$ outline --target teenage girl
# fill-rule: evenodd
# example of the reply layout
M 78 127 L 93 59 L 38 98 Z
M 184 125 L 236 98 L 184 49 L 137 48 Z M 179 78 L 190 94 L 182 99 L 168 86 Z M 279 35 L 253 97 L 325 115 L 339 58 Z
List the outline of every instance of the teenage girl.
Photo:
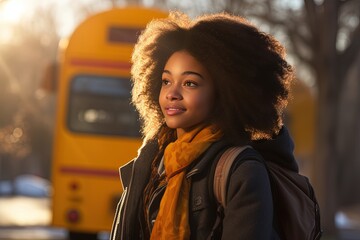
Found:
M 239 165 L 235 162 L 231 168 L 226 194 L 227 204 L 223 209 L 215 200 L 212 188 L 214 170 L 217 160 L 223 151 L 231 146 L 253 145 L 244 151 L 257 153 L 256 149 L 260 150 L 265 159 L 275 156 L 282 159 L 285 165 L 290 168 L 297 168 L 293 155 L 293 144 L 282 122 L 282 113 L 287 103 L 290 85 L 294 75 L 292 68 L 286 61 L 284 48 L 270 35 L 260 31 L 253 25 L 243 18 L 223 13 L 205 15 L 192 20 L 184 14 L 177 12 L 171 12 L 168 18 L 152 21 L 140 36 L 132 57 L 132 75 L 133 85 L 132 100 L 141 117 L 144 141 L 137 158 L 121 168 L 121 177 L 124 191 L 117 210 L 110 239 L 136 240 L 141 239 L 163 240 L 184 239 L 225 239 L 262 240 L 278 238 L 273 221 L 273 206 L 271 189 L 266 167 L 261 163 L 252 159 Z

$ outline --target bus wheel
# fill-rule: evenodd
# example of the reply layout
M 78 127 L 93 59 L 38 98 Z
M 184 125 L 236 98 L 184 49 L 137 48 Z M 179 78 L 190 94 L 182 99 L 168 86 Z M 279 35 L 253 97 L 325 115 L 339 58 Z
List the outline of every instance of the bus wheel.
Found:
M 97 233 L 80 232 L 73 231 L 69 231 L 68 236 L 68 240 L 98 240 L 98 238 Z

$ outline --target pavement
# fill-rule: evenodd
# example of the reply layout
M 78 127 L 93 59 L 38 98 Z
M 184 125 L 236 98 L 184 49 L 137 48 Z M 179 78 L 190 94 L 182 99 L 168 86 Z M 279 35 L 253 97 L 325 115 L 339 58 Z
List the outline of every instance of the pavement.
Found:
M 348 207 L 343 208 L 338 211 L 336 217 L 336 224 L 337 226 L 340 230 L 340 240 L 360 240 L 360 204 Z
M 43 197 L 39 198 L 22 196 L 8 196 L 0 198 L 0 240 L 10 240 L 14 239 L 23 240 L 46 240 L 50 239 L 55 240 L 63 240 L 67 239 L 67 232 L 65 229 L 50 227 L 51 220 L 50 199 Z
M 66 229 L 56 228 L 51 226 L 51 209 L 50 211 L 51 200 L 47 197 L 33 197 L 17 195 L 18 196 L 0 196 L 0 240 L 66 240 L 68 233 Z M 360 205 L 350 207 L 341 209 L 338 213 L 336 219 L 336 223 L 340 230 L 340 238 L 337 240 L 360 240 Z M 97 237 L 100 239 L 108 239 L 108 233 L 102 233 Z
M 44 226 L 49 225 L 51 221 L 50 202 L 49 198 L 38 198 L 22 196 L 9 196 L 0 198 L 0 226 Z
M 68 240 L 68 232 L 66 229 L 58 228 L 51 226 L 51 220 L 52 216 L 51 211 L 51 199 L 47 197 L 35 197 L 16 195 L 18 196 L 0 196 L 0 240 Z M 109 240 L 109 232 L 101 232 L 97 235 L 99 240 Z
M 46 226 L 23 226 L 19 227 L 0 227 L 0 239 L 3 240 L 66 240 L 67 238 L 67 233 L 68 232 L 63 229 L 50 228 Z

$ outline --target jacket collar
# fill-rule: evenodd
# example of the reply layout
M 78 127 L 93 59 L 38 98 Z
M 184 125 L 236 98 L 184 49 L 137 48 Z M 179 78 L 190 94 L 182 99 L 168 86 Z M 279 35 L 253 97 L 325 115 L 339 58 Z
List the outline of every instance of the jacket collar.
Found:
M 187 173 L 187 177 L 190 177 L 195 174 L 203 172 L 204 170 L 208 168 L 215 159 L 219 158 L 221 153 L 228 147 L 231 146 L 223 140 L 219 140 L 221 141 L 214 142 L 198 159 L 192 167 Z

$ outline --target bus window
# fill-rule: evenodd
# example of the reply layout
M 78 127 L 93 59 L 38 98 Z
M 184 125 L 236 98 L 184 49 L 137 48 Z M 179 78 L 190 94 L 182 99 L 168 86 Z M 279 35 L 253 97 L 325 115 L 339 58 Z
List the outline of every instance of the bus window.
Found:
M 138 28 L 128 28 L 112 26 L 108 28 L 108 34 L 107 38 L 109 42 L 118 43 L 126 43 L 135 44 L 137 41 L 138 37 L 140 34 L 142 29 Z
M 71 131 L 85 133 L 111 135 L 119 135 L 131 137 L 139 137 L 139 124 L 138 115 L 134 108 L 130 103 L 131 81 L 127 78 L 111 77 L 105 76 L 83 75 L 78 75 L 72 79 L 70 86 L 70 96 L 68 116 L 68 127 Z

